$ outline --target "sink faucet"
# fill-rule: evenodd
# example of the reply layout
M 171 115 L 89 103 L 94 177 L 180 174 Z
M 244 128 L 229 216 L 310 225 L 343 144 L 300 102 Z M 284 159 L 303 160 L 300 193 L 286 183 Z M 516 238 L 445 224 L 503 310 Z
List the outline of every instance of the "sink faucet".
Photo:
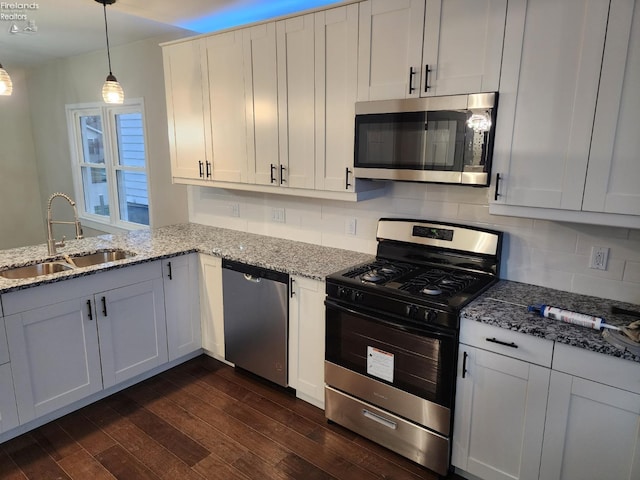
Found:
M 82 227 L 78 217 L 78 213 L 75 202 L 67 195 L 63 193 L 58 192 L 53 194 L 49 197 L 47 209 L 47 237 L 48 255 L 56 255 L 56 247 L 61 247 L 65 245 L 65 235 L 60 242 L 56 242 L 53 237 L 52 224 L 74 224 L 76 232 L 76 239 L 83 239 L 83 234 Z M 56 221 L 52 220 L 52 212 L 51 208 L 52 202 L 57 196 L 66 199 L 73 208 L 74 214 L 74 221 Z

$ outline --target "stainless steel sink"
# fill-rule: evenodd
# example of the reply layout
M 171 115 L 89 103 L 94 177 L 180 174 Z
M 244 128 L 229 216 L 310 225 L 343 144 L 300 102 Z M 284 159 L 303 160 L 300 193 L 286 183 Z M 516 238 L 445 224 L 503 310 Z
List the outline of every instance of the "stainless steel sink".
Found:
M 73 267 L 64 263 L 54 262 L 44 262 L 36 264 L 8 269 L 9 270 L 0 271 L 0 276 L 9 279 L 20 279 L 36 277 L 38 276 L 56 273 L 72 269 Z
M 68 258 L 71 264 L 77 267 L 87 267 L 124 259 L 135 255 L 123 250 L 118 249 L 116 250 L 109 250 L 93 253 L 74 255 L 70 255 Z

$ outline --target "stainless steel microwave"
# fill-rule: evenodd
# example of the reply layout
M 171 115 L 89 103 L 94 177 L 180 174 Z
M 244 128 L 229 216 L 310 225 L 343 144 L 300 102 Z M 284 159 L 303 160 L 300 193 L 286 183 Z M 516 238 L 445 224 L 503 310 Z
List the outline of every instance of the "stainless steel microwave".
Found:
M 475 94 L 364 102 L 356 102 L 354 174 L 356 178 L 377 179 L 486 186 L 489 182 L 498 93 L 493 92 Z

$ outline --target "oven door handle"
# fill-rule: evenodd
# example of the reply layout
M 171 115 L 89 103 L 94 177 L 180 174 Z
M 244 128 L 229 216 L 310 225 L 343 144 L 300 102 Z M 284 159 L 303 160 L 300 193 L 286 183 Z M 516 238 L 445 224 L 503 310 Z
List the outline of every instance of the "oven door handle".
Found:
M 435 328 L 430 328 L 426 330 L 394 322 L 395 321 L 384 319 L 389 317 L 385 315 L 375 316 L 361 310 L 354 309 L 330 299 L 325 299 L 325 306 L 339 311 L 353 315 L 381 324 L 412 333 L 424 336 L 426 332 L 430 338 L 438 339 L 439 340 L 444 338 L 451 339 L 454 335 L 439 331 Z

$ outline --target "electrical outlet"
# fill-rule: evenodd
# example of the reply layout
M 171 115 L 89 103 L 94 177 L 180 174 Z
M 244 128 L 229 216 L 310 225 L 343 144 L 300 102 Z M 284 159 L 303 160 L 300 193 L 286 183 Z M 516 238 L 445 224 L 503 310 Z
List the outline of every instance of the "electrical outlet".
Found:
M 230 204 L 230 215 L 233 217 L 239 217 L 240 215 L 239 204 L 237 203 L 234 203 Z
M 605 270 L 607 269 L 607 264 L 609 252 L 609 248 L 607 247 L 593 246 L 591 250 L 590 268 L 594 269 Z
M 356 236 L 357 224 L 357 220 L 355 217 L 351 217 L 347 219 L 345 226 L 345 233 L 348 235 Z
M 285 223 L 285 209 L 283 208 L 272 208 L 271 218 L 273 222 L 284 223 Z

